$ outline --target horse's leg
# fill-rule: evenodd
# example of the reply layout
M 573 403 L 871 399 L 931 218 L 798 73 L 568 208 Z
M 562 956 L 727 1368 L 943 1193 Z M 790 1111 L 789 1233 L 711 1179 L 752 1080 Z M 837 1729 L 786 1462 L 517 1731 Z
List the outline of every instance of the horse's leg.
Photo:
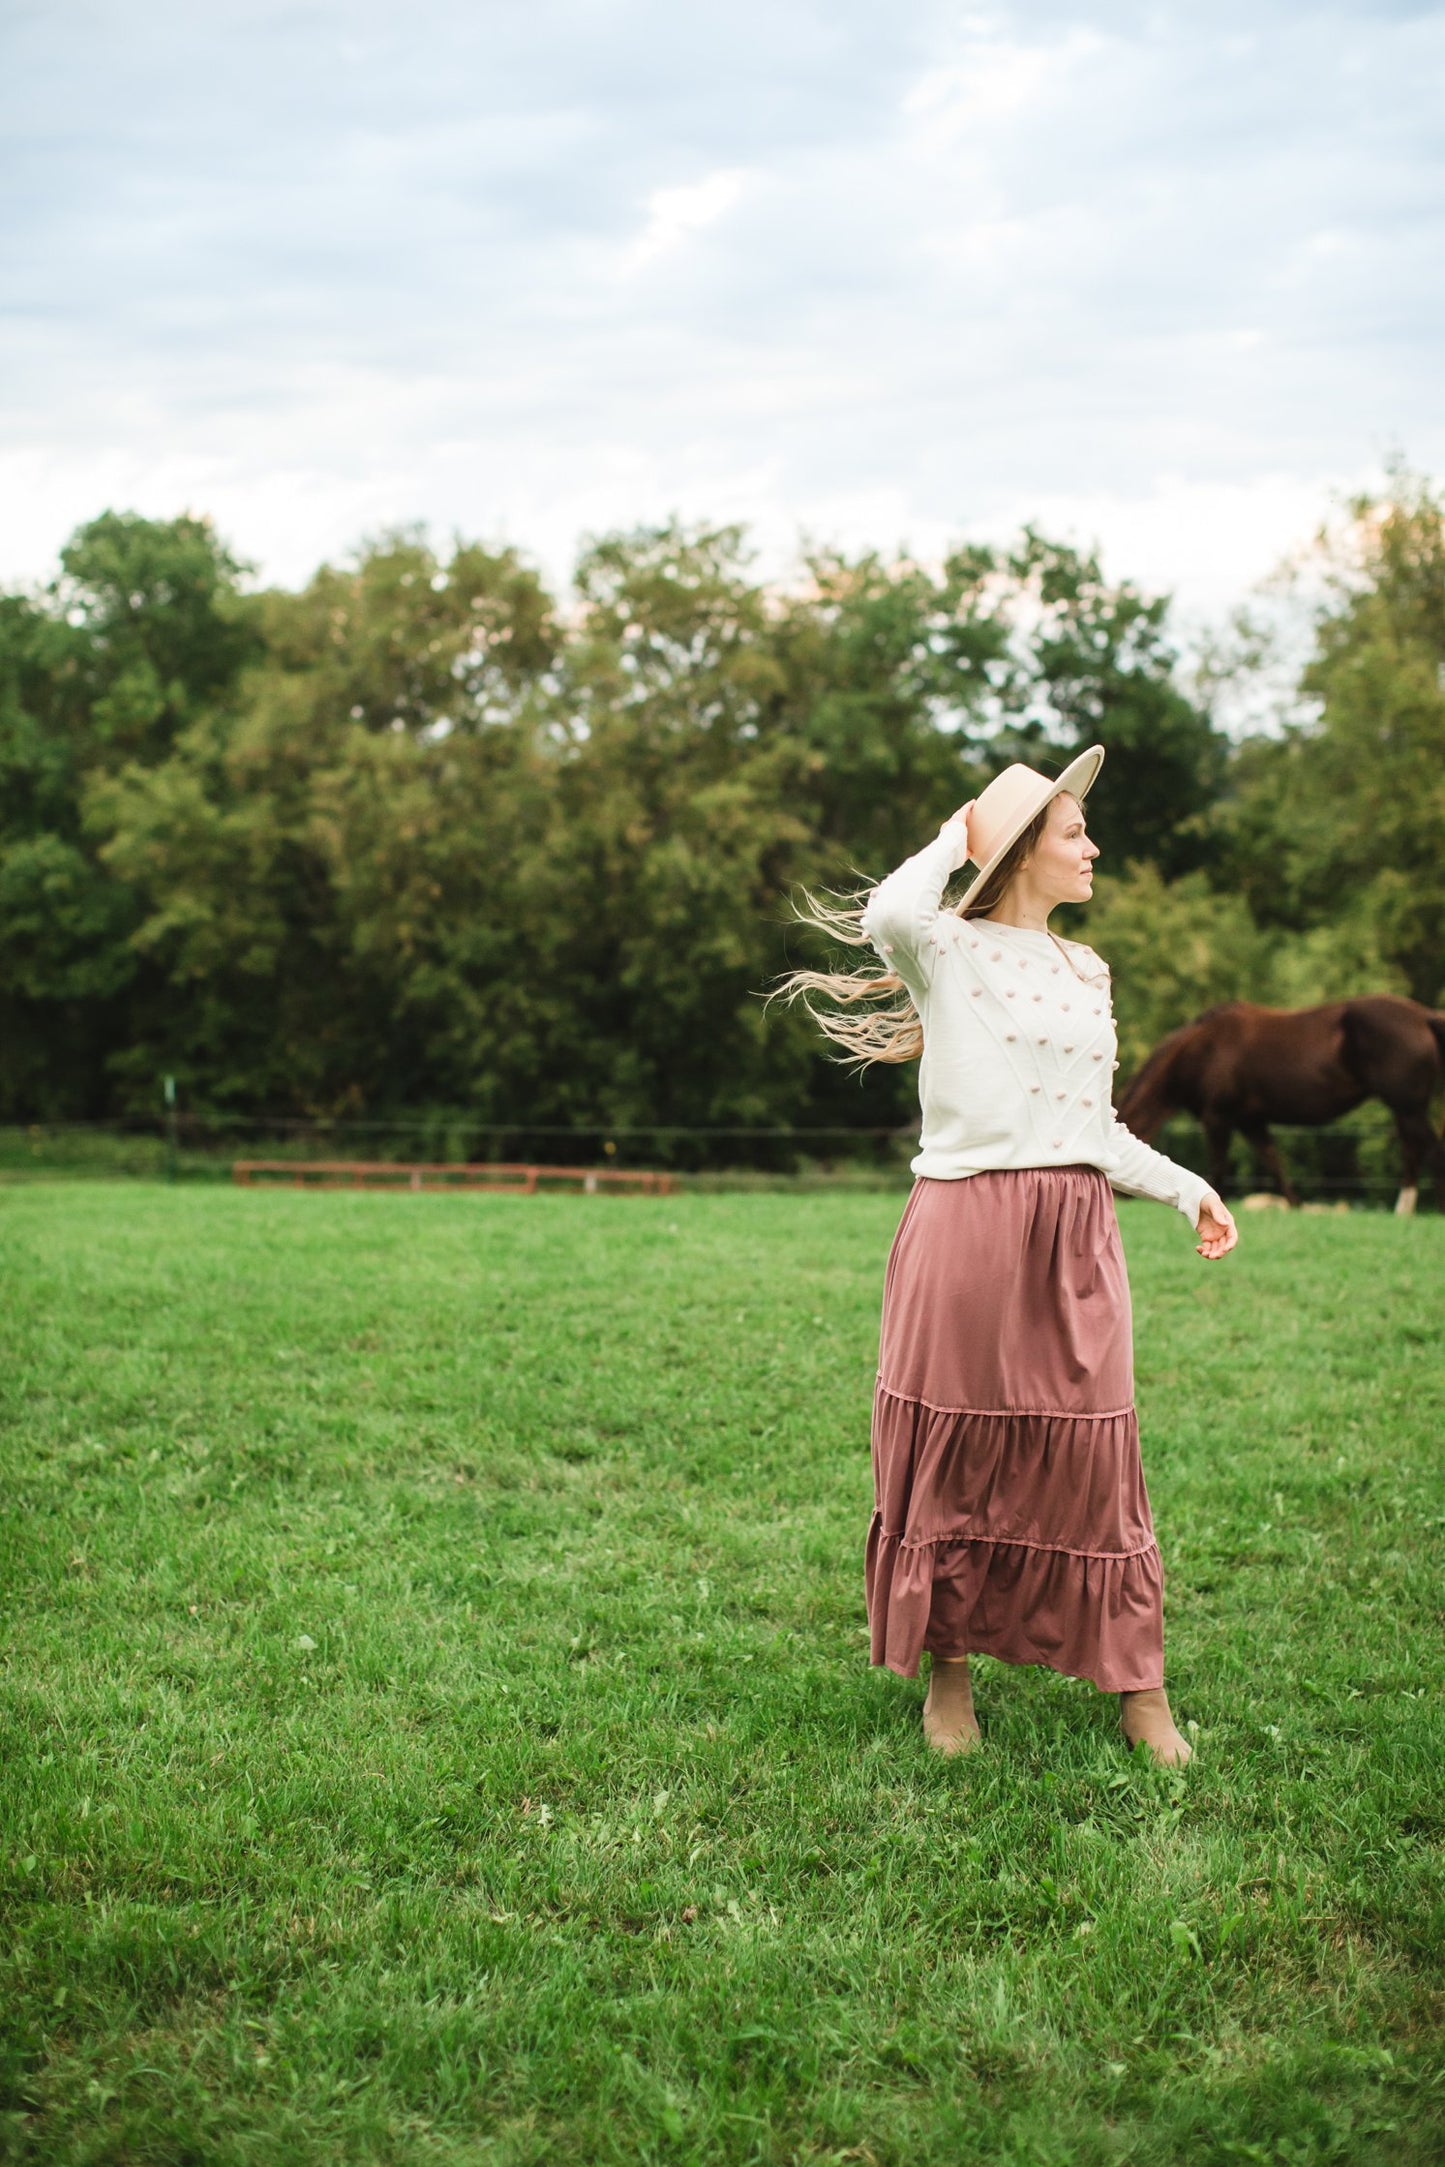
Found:
M 1210 1183 L 1221 1199 L 1225 1198 L 1230 1182 L 1230 1147 L 1233 1131 L 1233 1123 L 1218 1115 L 1203 1117 L 1203 1124 L 1206 1140 Z
M 1299 1208 L 1300 1198 L 1290 1178 L 1271 1131 L 1265 1123 L 1241 1129 L 1261 1165 L 1274 1176 L 1287 1203 L 1293 1209 Z
M 1422 1167 L 1434 1167 L 1438 1197 L 1442 1210 L 1445 1210 L 1445 1151 L 1438 1146 L 1425 1109 L 1392 1107 L 1400 1147 L 1402 1164 L 1402 1183 L 1394 1208 L 1396 1216 L 1412 1216 L 1418 1200 L 1418 1184 Z

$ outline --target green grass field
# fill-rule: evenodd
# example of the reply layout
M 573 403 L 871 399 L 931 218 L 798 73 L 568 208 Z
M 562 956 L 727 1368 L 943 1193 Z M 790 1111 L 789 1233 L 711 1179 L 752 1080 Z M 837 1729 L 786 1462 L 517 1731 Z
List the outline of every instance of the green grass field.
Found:
M 1168 1575 L 1169 1685 L 1199 1749 L 1186 1775 L 1136 1765 L 1118 1742 L 1114 1703 L 1054 1674 L 977 1664 L 985 1750 L 961 1764 L 927 1757 L 917 1734 L 921 1687 L 868 1669 L 860 1577 L 879 1290 L 901 1196 L 688 1196 L 659 1200 L 314 1196 L 85 1184 L 0 1190 L 5 1475 L 0 2157 L 48 2163 L 845 2162 L 931 2167 L 1438 2161 L 1444 2146 L 1440 1584 L 1445 1224 L 1366 1215 L 1249 1220 L 1236 1256 L 1205 1267 L 1177 1213 L 1126 1204 L 1145 1462 Z

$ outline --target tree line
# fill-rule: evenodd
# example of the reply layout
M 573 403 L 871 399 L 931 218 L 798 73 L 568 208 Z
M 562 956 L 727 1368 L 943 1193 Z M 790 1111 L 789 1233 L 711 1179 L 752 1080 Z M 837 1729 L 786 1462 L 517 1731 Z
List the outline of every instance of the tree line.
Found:
M 1381 498 L 1357 501 L 1321 556 L 1309 655 L 1284 713 L 1242 737 L 1221 728 L 1211 674 L 1181 670 L 1167 599 L 1107 578 L 1095 557 L 1028 529 L 1010 548 L 960 547 L 941 564 L 821 550 L 781 584 L 759 578 L 742 528 L 668 525 L 604 537 L 585 548 L 564 598 L 516 550 L 463 542 L 440 554 L 421 531 L 390 532 L 296 591 L 256 590 L 208 521 L 106 512 L 73 535 L 50 584 L 0 595 L 0 1118 L 98 1118 L 154 1107 L 164 1073 L 197 1108 L 338 1118 L 451 1108 L 479 1126 L 868 1126 L 907 1122 L 916 1104 L 911 1070 L 854 1075 L 830 1062 L 808 1020 L 760 1000 L 779 973 L 818 954 L 790 914 L 792 894 L 877 879 L 1013 758 L 1048 767 L 1095 740 L 1110 754 L 1088 808 L 1102 856 L 1094 903 L 1073 922 L 1113 963 L 1126 1073 L 1158 1035 L 1213 1002 L 1238 995 L 1293 1004 L 1374 989 L 1445 1001 L 1445 505 L 1427 482 L 1399 474 Z

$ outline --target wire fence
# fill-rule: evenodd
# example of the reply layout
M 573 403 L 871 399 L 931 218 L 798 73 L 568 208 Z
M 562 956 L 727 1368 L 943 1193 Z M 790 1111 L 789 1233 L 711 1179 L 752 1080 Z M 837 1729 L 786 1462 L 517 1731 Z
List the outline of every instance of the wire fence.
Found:
M 348 1160 L 382 1165 L 512 1163 L 667 1171 L 692 1188 L 807 1187 L 907 1188 L 918 1143 L 917 1121 L 901 1126 L 497 1123 L 457 1109 L 437 1109 L 383 1118 L 333 1119 L 174 1108 L 102 1121 L 58 1121 L 0 1126 L 0 1179 L 126 1178 L 186 1181 L 230 1181 L 237 1160 Z M 1383 1106 L 1368 1105 L 1328 1127 L 1281 1126 L 1272 1132 L 1297 1193 L 1307 1201 L 1390 1207 L 1401 1185 L 1399 1153 L 1392 1121 Z M 1199 1125 L 1181 1117 L 1154 1139 L 1171 1157 L 1203 1174 L 1210 1169 Z M 1278 1188 L 1236 1137 L 1231 1167 L 1233 1193 Z

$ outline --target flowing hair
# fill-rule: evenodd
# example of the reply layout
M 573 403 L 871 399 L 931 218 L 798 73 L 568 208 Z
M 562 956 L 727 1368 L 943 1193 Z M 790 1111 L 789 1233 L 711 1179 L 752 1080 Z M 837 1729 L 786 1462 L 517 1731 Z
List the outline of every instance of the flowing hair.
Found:
M 875 1062 L 902 1063 L 919 1058 L 924 1046 L 921 1020 L 901 976 L 890 970 L 800 970 L 787 974 L 766 997 L 801 1004 L 828 1038 L 843 1051 L 833 1058 L 858 1070 Z M 792 903 L 795 918 L 851 948 L 867 948 L 872 945 L 862 926 L 863 911 L 874 887 L 817 897 L 804 887 L 801 902 Z M 955 906 L 953 914 L 965 920 L 985 916 L 997 906 L 1012 880 L 1027 861 L 1044 830 L 1050 809 L 1046 802 L 964 906 Z M 817 995 L 830 1005 L 819 1008 L 811 997 Z

